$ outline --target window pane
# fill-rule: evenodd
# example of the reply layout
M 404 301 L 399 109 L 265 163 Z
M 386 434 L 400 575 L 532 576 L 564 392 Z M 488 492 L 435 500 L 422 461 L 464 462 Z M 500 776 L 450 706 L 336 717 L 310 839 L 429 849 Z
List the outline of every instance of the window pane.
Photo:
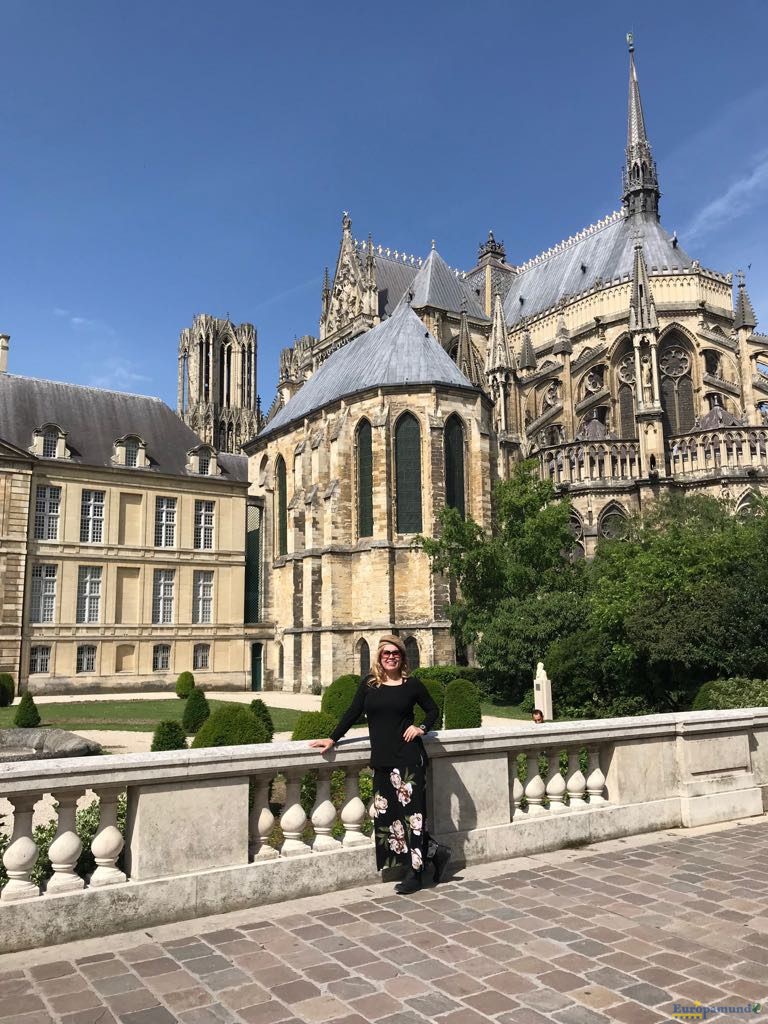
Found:
M 419 533 L 422 529 L 421 464 L 420 439 L 420 430 L 418 422 L 414 416 L 408 413 L 401 417 L 397 424 L 395 437 L 396 491 L 397 533 Z
M 287 501 L 286 478 L 286 465 L 281 455 L 277 460 L 276 467 L 276 484 L 275 491 L 276 509 L 277 555 L 283 555 L 287 553 Z
M 358 533 L 360 537 L 373 536 L 373 493 L 372 458 L 372 430 L 371 425 L 367 420 L 363 420 L 357 429 L 357 473 L 358 495 Z
M 213 550 L 214 524 L 214 511 L 215 503 L 211 501 L 195 501 L 194 535 L 194 548 L 208 550 Z
M 140 446 L 137 440 L 128 438 L 125 442 L 125 464 L 129 467 L 136 467 L 138 463 L 138 455 Z
M 193 623 L 212 623 L 213 579 L 213 571 L 195 571 L 193 575 Z
M 173 547 L 175 543 L 176 498 L 164 497 L 157 497 L 156 502 L 155 525 L 155 546 L 162 547 Z
M 455 416 L 450 416 L 446 424 L 444 434 L 445 485 L 446 505 L 457 509 L 463 518 L 465 514 L 465 484 L 464 461 L 464 431 L 461 421 Z
M 56 486 L 38 485 L 36 489 L 35 502 L 34 539 L 53 540 L 58 539 L 59 514 L 60 506 L 61 488 Z
M 260 570 L 261 548 L 260 538 L 261 512 L 260 508 L 254 504 L 248 504 L 246 511 L 245 588 L 245 622 L 250 623 L 258 622 L 260 618 Z
M 59 436 L 58 431 L 52 430 L 45 430 L 43 438 L 43 457 L 48 458 L 54 458 L 57 456 L 58 442 Z
M 194 646 L 193 659 L 193 669 L 207 669 L 209 666 L 209 654 L 210 648 L 208 644 L 198 644 Z
M 103 527 L 105 491 L 83 489 L 81 503 L 81 513 L 80 542 L 85 543 L 101 543 L 103 538 Z
M 80 623 L 99 622 L 101 576 L 102 572 L 101 567 L 87 566 L 80 566 L 78 572 L 78 582 L 76 616 L 76 621 Z
M 152 621 L 156 624 L 169 624 L 173 622 L 173 607 L 175 570 L 170 569 L 154 570 L 153 581 L 153 602 Z
M 31 572 L 31 586 L 30 619 L 31 623 L 50 623 L 54 621 L 57 570 L 57 565 L 34 565 Z

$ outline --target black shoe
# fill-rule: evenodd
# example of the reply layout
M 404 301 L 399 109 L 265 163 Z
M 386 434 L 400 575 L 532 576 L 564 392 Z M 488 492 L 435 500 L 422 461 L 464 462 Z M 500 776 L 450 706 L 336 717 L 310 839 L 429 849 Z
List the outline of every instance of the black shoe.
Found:
M 421 872 L 410 871 L 404 880 L 395 886 L 395 892 L 402 895 L 410 894 L 421 890 L 422 886 Z
M 436 885 L 440 883 L 446 868 L 451 858 L 451 852 L 448 847 L 440 845 L 437 850 L 432 860 L 434 871 L 434 884 Z

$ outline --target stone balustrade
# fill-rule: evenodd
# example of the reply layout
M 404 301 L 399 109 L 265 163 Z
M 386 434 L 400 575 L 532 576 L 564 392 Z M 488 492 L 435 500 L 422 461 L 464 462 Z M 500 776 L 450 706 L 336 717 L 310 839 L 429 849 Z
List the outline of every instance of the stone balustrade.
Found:
M 575 441 L 541 450 L 539 454 L 541 477 L 552 481 L 557 486 L 587 484 L 594 482 L 609 480 L 631 481 L 638 480 L 643 476 L 639 442 L 635 440 L 607 440 L 603 441 Z
M 9 879 L 0 894 L 0 952 L 200 916 L 367 883 L 376 878 L 374 851 L 359 779 L 370 755 L 367 738 L 346 741 L 324 758 L 301 742 L 19 763 L 3 766 L 0 793 L 13 806 L 12 833 L 2 859 Z M 763 795 L 768 789 L 768 708 L 536 725 L 513 722 L 504 729 L 447 731 L 429 736 L 431 831 L 452 847 L 457 862 L 489 861 L 663 828 L 693 826 L 763 813 Z M 33 807 L 46 794 L 57 801 L 57 830 L 48 852 L 53 870 L 43 894 L 30 878 L 38 855 L 33 830 Z M 95 793 L 100 805 L 99 825 L 90 846 L 95 868 L 87 879 L 76 872 L 83 845 L 75 830 L 76 802 L 87 793 Z M 316 796 L 308 814 L 301 800 L 302 778 L 316 772 Z M 333 771 L 344 771 L 342 800 L 331 801 Z M 119 795 L 127 798 L 125 837 L 116 825 Z M 269 799 L 276 776 L 285 795 L 280 808 Z
M 684 476 L 701 477 L 714 475 L 722 471 L 740 470 L 745 472 L 768 469 L 768 429 L 756 427 L 739 427 L 695 432 L 672 438 L 667 442 L 669 472 L 674 476 Z

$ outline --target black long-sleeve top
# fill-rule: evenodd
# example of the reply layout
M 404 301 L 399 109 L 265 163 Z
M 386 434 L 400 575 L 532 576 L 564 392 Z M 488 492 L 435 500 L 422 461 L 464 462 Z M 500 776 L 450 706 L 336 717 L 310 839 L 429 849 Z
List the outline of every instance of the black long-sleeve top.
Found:
M 428 732 L 439 718 L 439 708 L 424 685 L 417 679 L 408 678 L 399 685 L 371 685 L 364 679 L 361 683 L 352 702 L 330 737 L 336 743 L 364 713 L 368 722 L 371 747 L 370 765 L 374 768 L 388 768 L 418 765 L 424 750 L 419 739 L 408 742 L 404 740 L 403 735 L 408 727 L 414 723 L 414 708 L 417 703 L 425 713 L 424 729 Z

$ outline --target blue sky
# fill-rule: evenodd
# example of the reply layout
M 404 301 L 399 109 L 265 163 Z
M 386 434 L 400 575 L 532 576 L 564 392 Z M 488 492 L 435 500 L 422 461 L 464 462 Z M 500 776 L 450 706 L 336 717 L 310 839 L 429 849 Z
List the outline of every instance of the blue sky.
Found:
M 198 311 L 254 322 L 259 333 L 259 388 L 265 410 L 273 398 L 279 350 L 303 333 L 317 333 L 323 266 L 336 260 L 342 209 L 351 211 L 355 235 L 424 256 L 433 237 L 449 264 L 469 268 L 489 227 L 505 242 L 509 261 L 520 263 L 618 207 L 625 134 L 627 75 L 626 32 L 632 29 L 646 118 L 662 185 L 662 221 L 703 264 L 724 272 L 749 265 L 748 286 L 763 330 L 768 331 L 768 102 L 768 3 L 744 0 L 732 12 L 709 0 L 690 5 L 593 0 L 589 4 L 435 0 L 384 5 L 236 0 L 138 0 L 120 5 L 96 0 L 3 0 L 0 192 L 0 332 L 11 333 L 10 371 L 158 395 L 175 405 L 177 335 Z

